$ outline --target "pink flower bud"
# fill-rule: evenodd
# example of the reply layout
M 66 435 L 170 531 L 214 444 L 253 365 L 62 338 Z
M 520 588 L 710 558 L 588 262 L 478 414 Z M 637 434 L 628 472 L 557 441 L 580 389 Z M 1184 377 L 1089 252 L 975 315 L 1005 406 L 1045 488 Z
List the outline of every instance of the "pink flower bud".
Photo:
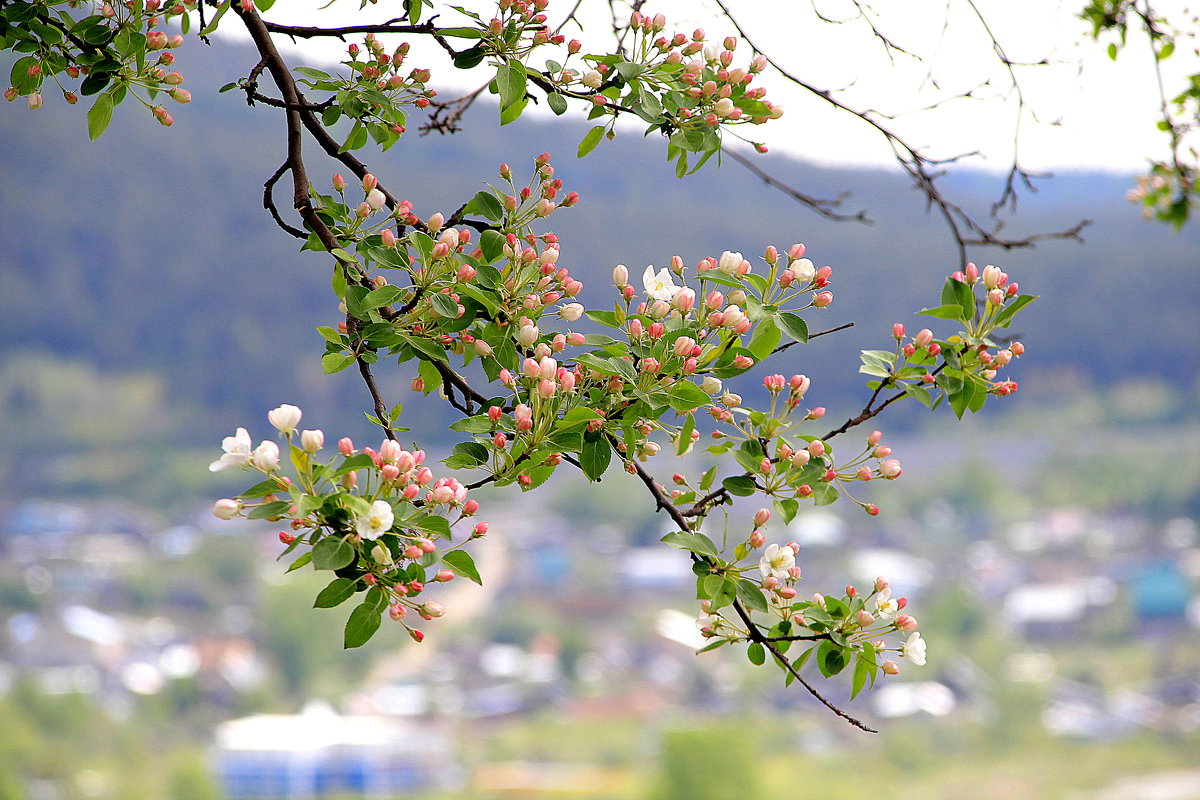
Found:
M 505 434 L 501 432 L 497 432 L 493 438 L 493 444 L 496 450 L 503 450 L 507 444 L 507 438 Z
M 766 524 L 766 523 L 771 517 L 771 511 L 765 508 L 761 508 L 756 513 L 754 519 L 754 523 L 756 527 L 760 527 Z
M 860 610 L 856 616 L 856 621 L 861 628 L 866 628 L 874 624 L 875 620 L 874 616 L 865 610 Z
M 914 338 L 914 345 L 918 348 L 923 348 L 929 345 L 933 338 L 933 334 L 931 330 L 927 329 L 921 329 Z
M 897 664 L 891 660 L 885 660 L 881 666 L 882 671 L 886 674 L 891 675 L 899 674 L 900 670 Z
M 820 308 L 826 307 L 831 304 L 833 300 L 833 296 L 832 292 L 826 291 L 815 294 L 812 300 L 813 306 Z
M 890 458 L 886 461 L 882 462 L 879 466 L 879 474 L 891 481 L 900 477 L 900 473 L 904 471 L 900 466 L 900 462 L 893 458 Z
M 476 538 L 482 537 L 487 534 L 489 527 L 489 523 L 485 521 L 476 524 L 472 530 L 472 536 Z
M 765 542 L 765 536 L 760 530 L 754 530 L 748 538 L 748 542 L 751 548 L 757 548 L 762 546 Z
M 895 627 L 899 630 L 910 632 L 917 628 L 917 621 L 912 616 L 905 614 L 901 614 L 895 617 L 894 623 Z
M 820 457 L 824 455 L 826 451 L 826 447 L 823 441 L 819 440 L 812 440 L 807 446 L 807 450 L 812 457 Z

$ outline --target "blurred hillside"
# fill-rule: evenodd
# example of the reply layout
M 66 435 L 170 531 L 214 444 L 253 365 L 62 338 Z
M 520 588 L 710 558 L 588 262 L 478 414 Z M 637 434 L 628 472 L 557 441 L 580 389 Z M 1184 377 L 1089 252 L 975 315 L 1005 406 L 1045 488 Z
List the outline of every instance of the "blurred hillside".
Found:
M 365 395 L 351 373 L 323 377 L 316 325 L 336 322 L 326 263 L 274 229 L 261 207 L 261 183 L 282 159 L 281 118 L 272 110 L 247 108 L 236 93 L 218 96 L 215 87 L 235 79 L 253 60 L 247 51 L 221 44 L 180 54 L 196 101 L 176 110 L 176 127 L 165 131 L 133 108 L 123 108 L 99 143 L 87 143 L 83 110 L 53 100 L 35 114 L 11 104 L 0 118 L 0 409 L 7 421 L 2 469 L 10 492 L 46 479 L 78 489 L 146 463 L 158 464 L 157 475 L 195 479 L 183 462 L 203 456 L 178 451 L 183 444 L 212 449 L 218 438 L 282 401 L 300 403 L 314 426 L 365 433 Z M 758 162 L 806 192 L 827 198 L 849 190 L 848 209 L 868 208 L 877 224 L 833 223 L 818 218 L 730 162 L 681 181 L 674 179 L 659 142 L 625 134 L 581 162 L 572 153 L 586 126 L 526 121 L 497 130 L 494 107 L 481 102 L 454 137 L 408 135 L 403 146 L 367 160 L 399 196 L 418 199 L 417 214 L 453 210 L 506 160 L 520 174 L 539 151 L 554 153 L 559 177 L 584 199 L 576 209 L 555 216 L 567 264 L 586 281 L 585 302 L 604 304 L 612 264 L 664 264 L 676 250 L 690 263 L 728 248 L 758 254 L 764 245 L 805 241 L 814 260 L 833 265 L 836 303 L 809 318 L 816 329 L 855 320 L 859 327 L 789 352 L 776 368 L 806 372 L 815 379 L 814 399 L 837 417 L 862 401 L 855 351 L 886 339 L 892 320 L 922 325 L 910 312 L 936 302 L 938 289 L 956 256 L 945 230 L 903 178 L 890 172 L 837 170 L 769 155 Z M 1124 198 L 1130 177 L 1071 173 L 1041 183 L 1041 192 L 1022 198 L 1013 232 L 1052 231 L 1091 218 L 1086 243 L 1050 242 L 1029 251 L 972 254 L 980 263 L 997 262 L 1041 300 L 1025 313 L 1020 335 L 1031 352 L 1012 374 L 1023 386 L 1010 409 L 1132 379 L 1163 381 L 1176 392 L 1192 393 L 1200 352 L 1188 345 L 1200 320 L 1200 234 L 1195 227 L 1178 234 L 1143 220 Z M 948 184 L 969 206 L 985 210 L 999 191 L 999 179 L 982 171 L 961 173 Z M 403 418 L 426 442 L 437 441 L 441 408 L 412 401 Z M 108 443 L 111 464 L 85 477 L 59 458 Z M 387 396 L 408 401 L 407 377 L 381 373 Z M 309 172 L 323 181 L 336 167 L 312 154 Z M 156 446 L 169 436 L 177 452 L 168 458 Z

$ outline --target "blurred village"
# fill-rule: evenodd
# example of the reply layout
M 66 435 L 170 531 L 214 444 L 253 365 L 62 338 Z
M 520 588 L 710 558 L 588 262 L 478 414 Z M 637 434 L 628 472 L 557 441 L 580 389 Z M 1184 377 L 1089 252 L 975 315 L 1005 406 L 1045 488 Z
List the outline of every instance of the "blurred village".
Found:
M 873 738 L 849 728 L 772 670 L 751 668 L 735 648 L 695 656 L 704 642 L 695 626 L 694 578 L 686 555 L 657 543 L 665 522 L 641 508 L 622 474 L 585 493 L 568 480 L 528 496 L 480 498 L 492 528 L 477 554 L 485 586 L 458 581 L 436 589 L 451 613 L 426 625 L 427 640 L 416 646 L 398 624 L 360 651 L 340 651 L 345 608 L 313 611 L 310 599 L 325 582 L 309 571 L 285 576 L 275 531 L 268 522 L 219 522 L 204 509 L 173 521 L 122 503 L 22 500 L 0 511 L 0 702 L 14 710 L 69 702 L 86 714 L 151 731 L 171 728 L 160 747 L 191 754 L 159 776 L 160 797 L 293 798 L 338 797 L 643 797 L 693 760 L 733 757 L 702 731 L 749 725 L 775 757 L 814 764 L 887 748 L 919 731 L 1008 737 L 1009 741 L 1117 748 L 1149 740 L 1171 742 L 1194 755 L 1200 745 L 1200 539 L 1195 519 L 1057 506 L 996 525 L 945 500 L 927 503 L 920 512 L 861 518 L 838 505 L 802 512 L 788 528 L 771 528 L 768 541 L 797 540 L 807 588 L 834 590 L 847 580 L 864 586 L 884 574 L 918 617 L 931 647 L 928 667 L 903 666 L 901 673 L 849 704 L 849 680 L 817 681 L 831 699 L 885 731 Z M 133 797 L 97 752 L 72 752 L 44 767 L 17 759 L 0 744 L 9 786 L 5 798 Z M 1166 772 L 1176 798 L 1200 797 L 1200 773 Z M 688 797 L 730 797 L 715 779 Z M 744 798 L 771 790 L 769 779 L 738 788 Z M 1099 791 L 1088 794 L 1006 794 L 1010 797 L 1108 797 Z M 1077 762 L 1081 787 L 1105 779 Z M 793 797 L 821 796 L 819 780 Z

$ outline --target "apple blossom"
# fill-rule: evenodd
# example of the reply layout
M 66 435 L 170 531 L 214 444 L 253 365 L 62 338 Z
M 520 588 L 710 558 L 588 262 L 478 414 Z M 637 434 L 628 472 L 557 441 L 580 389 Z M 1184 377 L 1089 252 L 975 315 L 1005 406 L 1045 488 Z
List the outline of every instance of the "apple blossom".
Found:
M 667 302 L 671 301 L 680 288 L 675 285 L 668 269 L 664 268 L 655 273 L 652 265 L 648 265 L 642 276 L 646 294 L 652 299 Z
M 918 666 L 924 666 L 926 663 L 926 643 L 922 638 L 920 632 L 913 632 L 906 640 L 902 647 L 902 655 L 912 661 L 912 663 Z
M 301 410 L 296 406 L 288 404 L 284 404 L 268 412 L 268 421 L 281 432 L 287 434 L 294 433 L 302 415 Z
M 795 552 L 785 545 L 771 544 L 766 549 L 759 562 L 759 571 L 763 577 L 772 577 L 778 580 L 786 580 L 789 576 L 789 570 L 795 566 Z
M 375 540 L 391 529 L 394 521 L 394 513 L 391 504 L 381 499 L 373 502 L 366 514 L 356 519 L 355 524 L 355 532 L 364 539 Z
M 243 467 L 249 462 L 251 455 L 251 440 L 247 429 L 238 427 L 234 436 L 224 438 L 222 444 L 224 454 L 209 466 L 209 470 L 215 472 L 220 471 L 232 466 Z
M 279 464 L 280 451 L 278 446 L 274 441 L 264 440 L 251 452 L 250 459 L 251 463 L 257 468 L 265 472 L 268 472 L 278 468 Z

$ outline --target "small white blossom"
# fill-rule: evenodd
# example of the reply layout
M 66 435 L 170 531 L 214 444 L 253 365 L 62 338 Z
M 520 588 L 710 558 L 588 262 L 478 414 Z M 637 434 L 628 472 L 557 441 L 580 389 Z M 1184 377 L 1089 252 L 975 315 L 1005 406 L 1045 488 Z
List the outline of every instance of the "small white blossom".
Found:
M 644 273 L 643 278 L 646 293 L 651 299 L 670 302 L 681 287 L 675 285 L 668 269 L 663 268 L 656 274 L 652 265 L 648 265 Z
M 911 660 L 914 665 L 921 666 L 926 665 L 926 643 L 922 638 L 920 632 L 913 632 L 907 639 L 902 648 L 902 654 Z
M 283 433 L 288 434 L 293 433 L 298 425 L 302 415 L 301 410 L 296 406 L 288 404 L 282 404 L 282 405 L 268 412 L 268 419 L 271 424 Z
M 816 269 L 812 261 L 807 258 L 801 258 L 791 264 L 790 268 L 795 275 L 796 282 L 802 284 L 807 284 L 815 277 Z
M 795 554 L 791 547 L 785 545 L 771 544 L 766 549 L 759 563 L 760 574 L 764 577 L 773 577 L 779 580 L 787 580 L 790 576 L 789 572 L 795 565 Z
M 278 445 L 273 442 L 265 439 L 251 454 L 250 460 L 255 467 L 265 472 L 268 472 L 278 468 L 280 452 Z
M 873 614 L 878 618 L 890 621 L 899 613 L 900 609 L 897 601 L 891 598 L 891 588 L 887 588 L 876 594 L 873 602 L 874 609 Z
M 223 438 L 222 447 L 225 453 L 209 466 L 210 471 L 217 472 L 233 466 L 241 467 L 248 463 L 251 453 L 251 440 L 246 428 L 238 428 L 235 435 Z
M 391 506 L 386 500 L 376 500 L 372 504 L 367 514 L 357 519 L 355 527 L 356 533 L 364 539 L 375 540 L 381 535 L 389 531 L 394 521 L 394 514 Z

